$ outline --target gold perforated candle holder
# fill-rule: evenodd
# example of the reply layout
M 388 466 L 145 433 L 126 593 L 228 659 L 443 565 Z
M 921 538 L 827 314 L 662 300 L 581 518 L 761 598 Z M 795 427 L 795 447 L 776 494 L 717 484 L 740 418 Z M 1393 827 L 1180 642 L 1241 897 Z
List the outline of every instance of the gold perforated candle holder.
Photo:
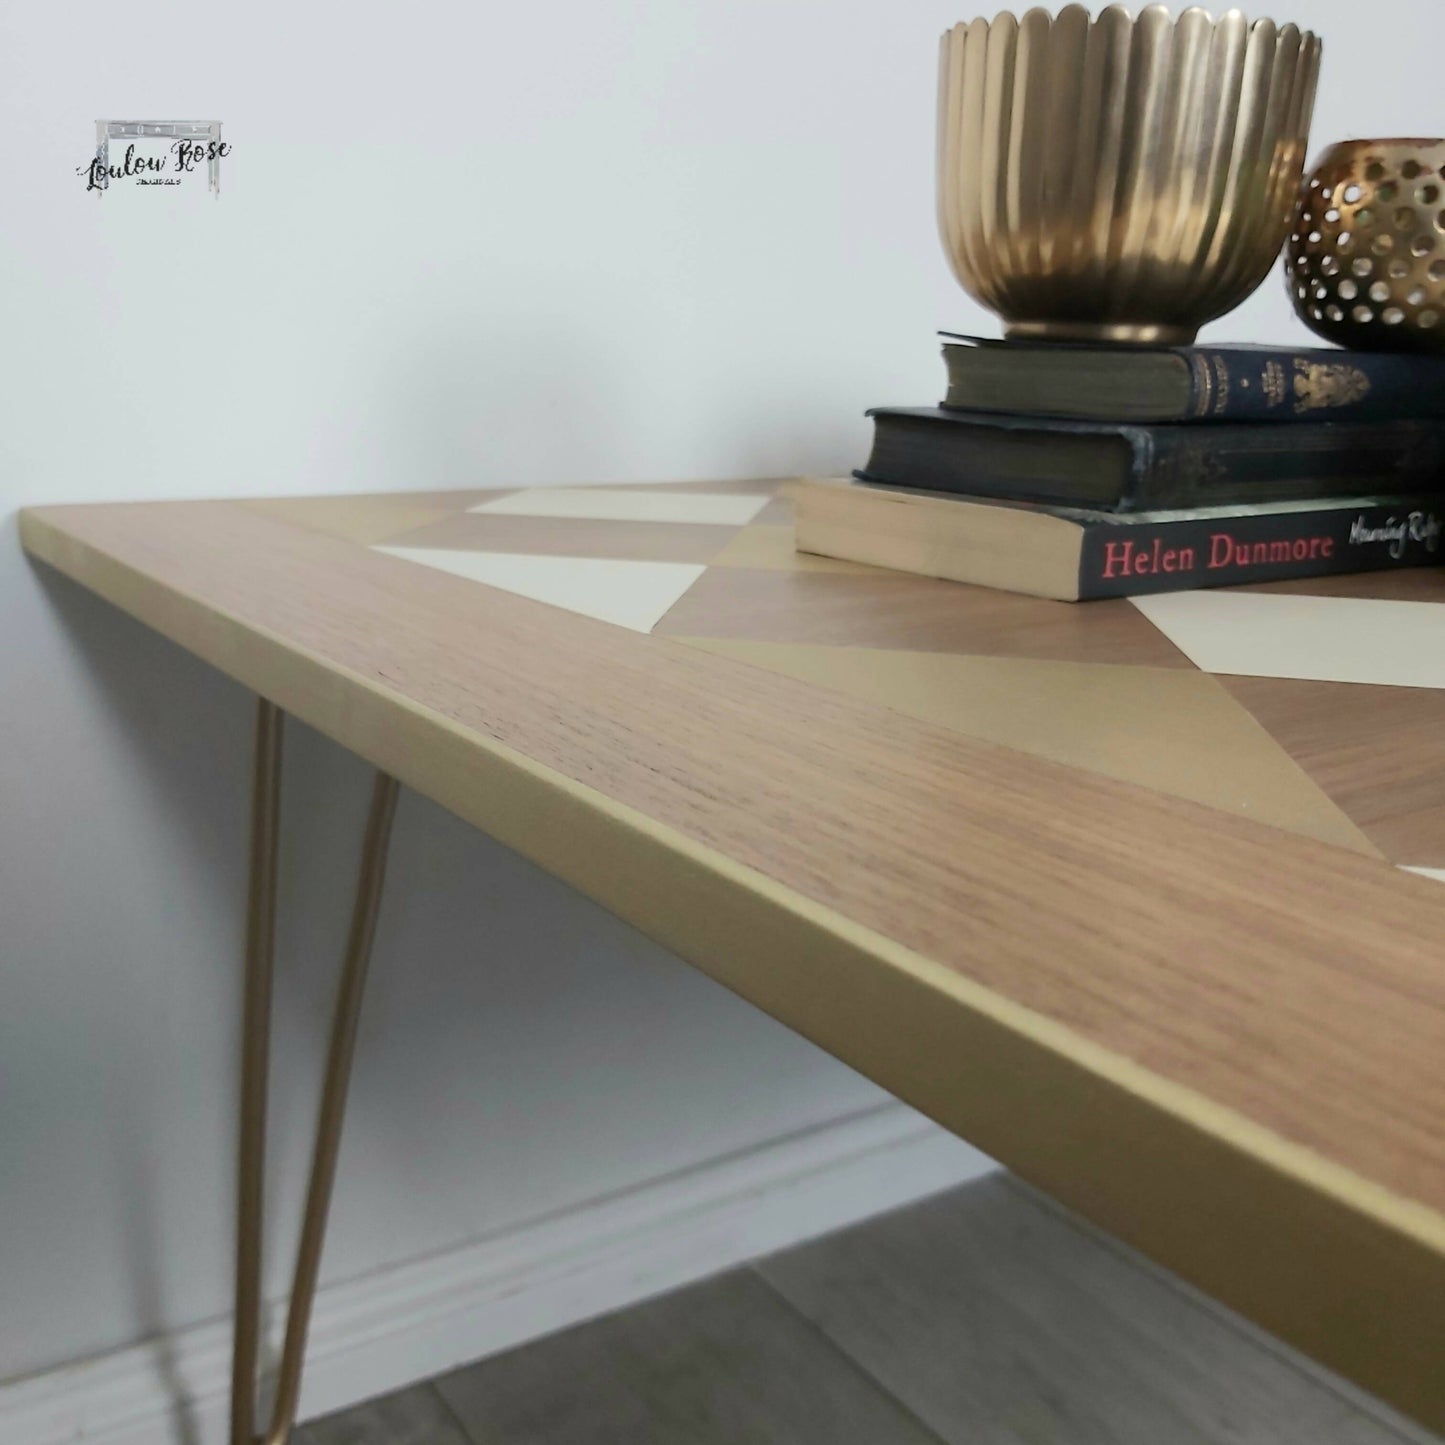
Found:
M 1287 278 L 1294 307 L 1305 324 L 1328 340 L 1359 349 L 1445 351 L 1445 138 L 1398 138 L 1345 141 L 1327 150 L 1302 189 L 1295 224 L 1289 238 Z

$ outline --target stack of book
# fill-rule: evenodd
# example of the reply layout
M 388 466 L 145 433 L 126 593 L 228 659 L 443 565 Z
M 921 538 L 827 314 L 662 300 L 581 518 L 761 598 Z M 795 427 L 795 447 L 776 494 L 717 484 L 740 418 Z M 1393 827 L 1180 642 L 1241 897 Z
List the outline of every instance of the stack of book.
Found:
M 1445 358 L 1245 346 L 1146 349 L 986 341 L 948 335 L 944 348 L 949 390 L 938 408 L 875 408 L 873 454 L 852 480 L 808 480 L 795 487 L 796 545 L 802 551 L 1053 598 L 1073 600 L 1439 563 L 1445 555 Z

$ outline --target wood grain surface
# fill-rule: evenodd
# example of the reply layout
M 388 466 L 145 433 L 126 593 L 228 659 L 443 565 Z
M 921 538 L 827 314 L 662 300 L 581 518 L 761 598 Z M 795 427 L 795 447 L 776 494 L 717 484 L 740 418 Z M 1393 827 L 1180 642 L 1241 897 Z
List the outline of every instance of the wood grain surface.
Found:
M 1156 667 L 1189 667 L 1179 650 L 1123 599 L 1061 610 L 1054 602 L 929 578 L 876 572 L 867 576 L 835 576 L 824 572 L 762 573 L 710 569 L 669 614 L 657 632 L 668 635 L 754 638 L 760 636 L 779 642 L 831 644 L 1112 663 Z
M 535 604 L 226 502 L 37 509 L 21 518 L 28 550 L 538 862 L 1098 1222 L 1428 1422 L 1445 1424 L 1445 889 L 1361 855 L 950 731 L 801 681 Z M 1170 666 L 1172 649 L 1135 614 L 1118 612 L 1131 661 Z M 1056 621 L 1044 657 L 1087 645 L 1082 621 Z M 706 636 L 705 599 L 694 588 L 676 630 Z M 826 603 L 831 576 L 738 573 L 803 585 Z
M 1445 727 L 1441 727 L 1441 699 L 1438 690 L 1401 687 L 1379 687 L 1292 679 L 1231 677 L 1222 684 L 1261 719 L 1329 796 L 1344 804 L 1365 833 L 1386 848 L 1388 853 L 1425 867 L 1445 867 Z

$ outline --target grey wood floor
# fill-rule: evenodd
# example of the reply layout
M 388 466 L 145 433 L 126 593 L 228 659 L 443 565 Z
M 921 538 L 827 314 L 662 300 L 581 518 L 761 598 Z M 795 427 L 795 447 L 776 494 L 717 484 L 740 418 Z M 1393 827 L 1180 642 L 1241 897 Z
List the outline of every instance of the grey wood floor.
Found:
M 527 1346 L 305 1427 L 297 1445 L 799 1445 L 1253 1445 L 1394 1445 L 1431 1439 L 1002 1174 Z

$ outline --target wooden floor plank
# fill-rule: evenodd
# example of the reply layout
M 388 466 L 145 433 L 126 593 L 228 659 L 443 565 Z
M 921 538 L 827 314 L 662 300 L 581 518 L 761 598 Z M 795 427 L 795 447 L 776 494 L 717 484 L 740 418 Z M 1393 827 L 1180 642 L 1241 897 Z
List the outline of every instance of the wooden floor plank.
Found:
M 1005 1176 L 996 1176 L 758 1265 L 761 1276 L 951 1445 L 1033 1445 L 1041 1440 L 1089 1445 L 1398 1445 L 1403 1438 L 1273 1348 L 1097 1235 L 1042 1204 Z
M 1363 1408 L 1357 1395 L 1096 1232 L 1003 1175 L 977 1182 L 707 1283 L 583 1326 L 306 1427 L 296 1445 L 619 1445 L 658 1441 L 671 1445 L 813 1445 L 1040 1445 L 1402 1445 L 1434 1439 L 1382 1409 Z
M 292 1445 L 470 1445 L 467 1437 L 438 1394 L 429 1384 L 409 1388 L 314 1422 L 297 1430 Z
M 737 1272 L 443 1377 L 436 1387 L 477 1445 L 775 1445 L 941 1445 L 938 1441 L 753 1275 Z

